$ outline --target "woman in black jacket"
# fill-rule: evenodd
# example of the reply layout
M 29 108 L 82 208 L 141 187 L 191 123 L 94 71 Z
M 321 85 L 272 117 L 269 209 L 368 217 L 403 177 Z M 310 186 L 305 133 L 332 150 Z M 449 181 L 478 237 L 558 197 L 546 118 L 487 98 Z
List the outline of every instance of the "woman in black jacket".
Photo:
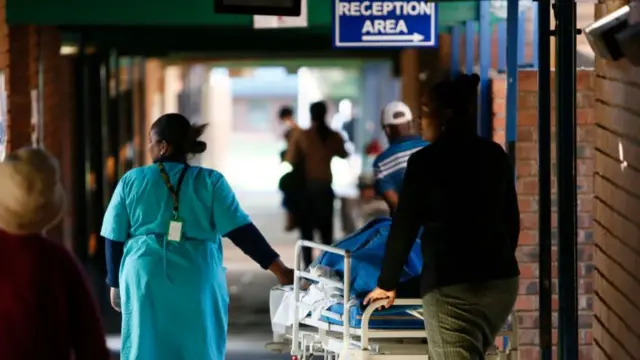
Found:
M 519 213 L 513 171 L 506 153 L 500 145 L 476 134 L 476 96 L 479 77 L 473 74 L 437 83 L 426 95 L 422 104 L 422 136 L 432 144 L 416 152 L 409 158 L 397 211 L 394 215 L 378 285 L 365 299 L 365 303 L 387 298 L 386 307 L 393 305 L 400 272 L 421 227 L 423 228 L 421 242 L 424 261 L 421 282 L 427 336 L 431 360 L 471 360 L 482 359 L 511 312 L 517 296 L 519 271 L 515 254 L 519 233 Z

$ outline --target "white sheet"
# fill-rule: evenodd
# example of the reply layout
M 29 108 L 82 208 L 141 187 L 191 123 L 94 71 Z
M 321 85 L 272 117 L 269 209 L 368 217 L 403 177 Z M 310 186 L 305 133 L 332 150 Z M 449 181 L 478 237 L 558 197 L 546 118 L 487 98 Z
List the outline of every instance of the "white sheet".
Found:
M 326 285 L 320 282 L 312 285 L 305 291 L 300 292 L 300 300 L 298 306 L 299 311 L 298 318 L 301 319 L 309 315 L 316 319 L 320 317 L 323 311 L 333 305 L 343 301 L 342 289 Z M 280 341 L 286 332 L 286 328 L 292 325 L 294 320 L 293 311 L 294 307 L 293 286 L 287 286 L 285 287 L 279 286 L 271 289 L 270 300 L 270 308 L 272 327 L 274 334 L 274 341 Z M 329 269 L 323 266 L 316 266 L 309 271 L 314 275 L 323 278 L 327 278 L 335 281 L 340 279 Z
M 270 292 L 270 315 L 274 342 L 283 342 L 285 339 L 286 329 L 286 325 L 276 318 L 277 313 L 287 294 L 291 294 L 293 290 L 293 286 L 277 286 L 272 288 Z

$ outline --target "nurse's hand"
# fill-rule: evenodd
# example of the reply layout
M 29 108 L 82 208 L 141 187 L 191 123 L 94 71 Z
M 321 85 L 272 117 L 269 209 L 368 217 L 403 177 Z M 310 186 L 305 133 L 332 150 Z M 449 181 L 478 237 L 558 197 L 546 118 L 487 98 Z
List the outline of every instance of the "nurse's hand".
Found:
M 276 259 L 268 269 L 270 271 L 276 276 L 278 280 L 281 285 L 292 285 L 294 282 L 294 270 L 288 267 L 279 259 Z
M 294 282 L 294 270 L 290 268 L 286 267 L 282 270 L 282 273 L 278 278 L 280 284 L 283 285 L 292 285 Z
M 386 309 L 392 306 L 396 298 L 396 290 L 388 291 L 384 290 L 380 288 L 376 288 L 368 294 L 365 298 L 363 302 L 364 306 L 379 300 L 386 299 L 387 301 L 384 306 Z
M 121 312 L 121 301 L 119 289 L 115 288 L 111 288 L 110 291 L 110 301 L 112 306 L 116 311 Z

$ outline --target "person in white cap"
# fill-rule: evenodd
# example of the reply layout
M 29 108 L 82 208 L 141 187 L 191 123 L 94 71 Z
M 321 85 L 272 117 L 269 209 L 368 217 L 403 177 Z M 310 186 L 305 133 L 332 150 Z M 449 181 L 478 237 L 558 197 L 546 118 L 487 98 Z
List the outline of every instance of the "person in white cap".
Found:
M 405 103 L 398 101 L 393 101 L 386 105 L 382 112 L 381 119 L 382 126 L 389 143 L 389 147 L 375 158 L 373 164 L 375 187 L 377 194 L 383 198 L 393 213 L 397 207 L 398 197 L 402 184 L 407 163 L 410 155 L 429 144 L 421 138 L 414 122 L 411 110 Z
M 109 359 L 99 312 L 79 265 L 67 250 L 55 243 L 46 239 L 42 234 L 61 219 L 65 205 L 65 193 L 60 182 L 57 161 L 45 150 L 34 148 L 25 148 L 12 153 L 0 166 L 0 295 L 0 359 L 12 359 L 101 360 Z

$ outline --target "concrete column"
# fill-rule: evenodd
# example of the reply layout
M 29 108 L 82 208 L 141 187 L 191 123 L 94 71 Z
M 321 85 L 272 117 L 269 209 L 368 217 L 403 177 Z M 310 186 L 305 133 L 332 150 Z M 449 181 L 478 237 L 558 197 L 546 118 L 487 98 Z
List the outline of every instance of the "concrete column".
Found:
M 420 88 L 419 74 L 420 74 L 419 54 L 417 49 L 406 49 L 401 51 L 400 56 L 401 90 L 402 88 L 402 99 L 411 109 L 416 114 L 419 112 Z
M 202 107 L 203 121 L 209 124 L 202 141 L 206 141 L 208 146 L 206 151 L 201 158 L 201 166 L 215 169 L 224 173 L 227 169 L 226 161 L 228 157 L 229 144 L 232 134 L 233 108 L 233 102 L 231 84 L 231 79 L 227 69 L 218 68 L 211 71 L 209 78 L 209 82 L 203 86 L 203 96 Z

